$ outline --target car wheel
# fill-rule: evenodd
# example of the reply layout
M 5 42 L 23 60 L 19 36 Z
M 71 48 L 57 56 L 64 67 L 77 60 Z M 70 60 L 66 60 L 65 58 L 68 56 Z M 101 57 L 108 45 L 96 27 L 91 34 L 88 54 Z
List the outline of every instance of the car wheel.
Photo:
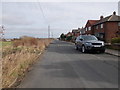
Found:
M 105 53 L 105 50 L 101 50 L 103 51 L 100 51 L 100 53 Z
M 86 46 L 82 46 L 82 51 L 81 49 L 82 53 L 85 53 L 86 52 L 85 47 Z

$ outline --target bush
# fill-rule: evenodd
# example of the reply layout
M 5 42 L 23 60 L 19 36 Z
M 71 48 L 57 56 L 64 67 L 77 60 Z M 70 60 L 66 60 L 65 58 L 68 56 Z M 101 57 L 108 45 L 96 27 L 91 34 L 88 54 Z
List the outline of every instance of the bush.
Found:
M 65 40 L 66 37 L 67 36 L 62 33 L 60 36 L 61 41 L 62 40 Z
M 112 38 L 111 42 L 112 44 L 115 43 L 120 43 L 120 37 L 115 37 L 117 38 Z
M 3 71 L 2 76 L 2 87 L 5 88 L 9 88 L 14 87 L 19 84 L 25 75 L 26 72 L 29 71 L 31 65 L 35 63 L 33 62 L 37 62 L 36 61 L 40 56 L 48 45 L 49 45 L 52 40 L 53 39 L 39 39 L 37 38 L 24 36 L 19 39 L 12 41 L 12 44 L 11 45 L 7 45 L 1 50 L 3 51 L 2 56 L 2 73 Z
M 35 45 L 35 47 L 38 43 L 38 39 L 37 38 L 24 36 L 23 38 L 22 36 L 20 40 L 16 40 L 13 42 L 13 46 L 17 46 L 16 47 L 21 45 L 22 46 L 30 46 Z
M 68 41 L 71 41 L 72 40 L 72 36 L 70 36 L 66 37 L 67 42 Z

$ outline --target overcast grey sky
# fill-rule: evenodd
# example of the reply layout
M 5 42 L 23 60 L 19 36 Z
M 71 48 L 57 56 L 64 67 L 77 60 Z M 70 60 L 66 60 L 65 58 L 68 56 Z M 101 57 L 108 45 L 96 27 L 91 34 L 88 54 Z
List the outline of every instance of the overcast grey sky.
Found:
M 19 37 L 24 35 L 37 37 L 44 38 L 49 37 L 47 36 L 48 32 L 48 25 L 50 25 L 50 29 L 53 34 L 54 37 L 60 37 L 58 36 L 62 33 L 66 33 L 72 30 L 73 28 L 84 27 L 88 19 L 89 20 L 97 20 L 101 15 L 105 16 L 103 17 L 111 15 L 114 11 L 116 11 L 118 15 L 118 2 L 38 2 L 3 2 L 2 5 L 2 17 L 0 15 L 0 22 L 2 18 L 2 22 L 3 26 L 4 24 L 6 29 L 5 34 L 5 38 L 10 38 Z M 44 16 L 43 14 L 44 12 Z

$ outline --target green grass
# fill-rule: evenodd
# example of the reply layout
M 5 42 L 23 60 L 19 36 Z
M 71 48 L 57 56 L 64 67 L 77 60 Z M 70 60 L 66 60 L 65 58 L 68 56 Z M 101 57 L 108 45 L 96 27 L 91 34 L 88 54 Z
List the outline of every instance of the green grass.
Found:
M 0 47 L 11 46 L 12 46 L 12 42 L 10 41 L 3 41 L 1 42 L 0 40 Z
M 27 37 L 23 38 L 22 39 L 9 42 L 6 41 L 0 42 L 1 46 L 3 49 L 0 48 L 1 49 L 3 53 L 2 54 L 2 62 L 3 60 L 2 65 L 3 69 L 1 70 L 3 71 L 2 78 L 3 76 L 2 83 L 2 87 L 4 88 L 8 88 L 8 86 L 12 87 L 16 87 L 16 85 L 18 85 L 25 75 L 25 74 L 29 69 L 31 65 L 33 65 L 36 60 L 38 60 L 38 59 L 45 49 L 49 44 L 52 40 L 53 39 L 39 39 L 41 40 L 34 38 L 28 37 L 26 38 Z M 13 85 L 10 84 L 12 83 Z M 17 82 L 14 82 L 15 81 Z

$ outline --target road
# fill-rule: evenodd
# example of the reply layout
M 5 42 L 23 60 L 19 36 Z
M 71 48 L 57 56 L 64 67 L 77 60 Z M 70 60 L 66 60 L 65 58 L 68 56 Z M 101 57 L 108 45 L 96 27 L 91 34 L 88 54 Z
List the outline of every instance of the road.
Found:
M 19 86 L 19 88 L 118 88 L 118 57 L 107 54 L 94 54 L 88 53 L 84 54 L 74 49 L 74 45 L 70 43 L 62 41 L 55 40 L 55 41 L 51 43 L 49 47 L 45 50 L 45 52 L 40 60 L 33 66 L 31 71 L 27 74 L 25 78 Z

